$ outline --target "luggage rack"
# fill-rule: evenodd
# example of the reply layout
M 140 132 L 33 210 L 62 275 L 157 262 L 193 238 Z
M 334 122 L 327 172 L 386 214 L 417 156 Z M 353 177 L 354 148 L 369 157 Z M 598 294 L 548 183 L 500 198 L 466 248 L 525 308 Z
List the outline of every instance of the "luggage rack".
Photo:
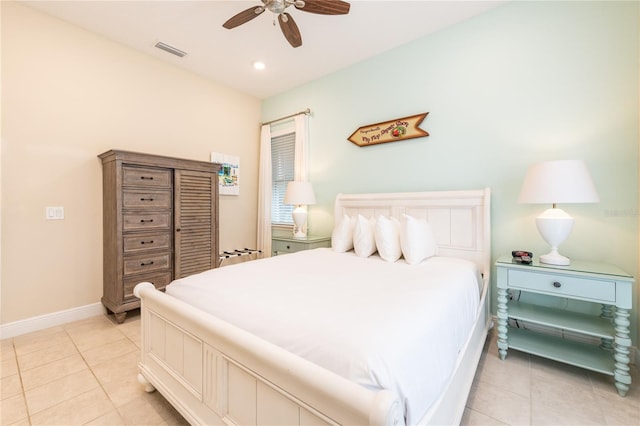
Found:
M 255 253 L 256 257 L 263 252 L 258 249 L 245 248 L 243 249 L 235 249 L 232 251 L 223 251 L 219 256 L 219 263 L 222 267 L 222 263 L 227 259 L 233 258 L 254 255 Z

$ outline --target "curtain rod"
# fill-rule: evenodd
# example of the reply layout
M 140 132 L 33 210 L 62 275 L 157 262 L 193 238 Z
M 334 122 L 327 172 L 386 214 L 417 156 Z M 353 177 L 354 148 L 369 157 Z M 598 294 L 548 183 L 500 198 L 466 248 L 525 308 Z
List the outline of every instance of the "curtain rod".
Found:
M 283 117 L 273 120 L 266 122 L 264 122 L 260 123 L 260 126 L 271 124 L 280 121 L 293 117 L 303 114 L 307 115 L 311 114 L 311 111 L 308 107 L 306 110 L 302 111 Z

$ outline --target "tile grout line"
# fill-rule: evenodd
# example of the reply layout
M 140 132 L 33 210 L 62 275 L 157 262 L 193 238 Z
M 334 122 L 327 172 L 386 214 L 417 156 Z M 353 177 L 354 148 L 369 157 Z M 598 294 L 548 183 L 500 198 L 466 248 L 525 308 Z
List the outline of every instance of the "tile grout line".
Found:
M 86 359 L 84 355 L 77 345 L 72 335 L 68 331 L 66 326 L 63 326 L 64 329 L 85 364 L 98 384 L 98 386 L 102 391 L 108 399 L 113 409 L 117 414 L 119 419 L 121 420 L 123 424 L 125 423 L 119 411 L 111 397 L 105 388 L 103 384 L 96 375 L 91 366 Z M 93 418 L 84 423 L 84 424 L 88 423 L 106 414 L 107 413 L 103 413 Z
M 21 393 L 23 400 L 24 405 L 26 412 L 26 418 L 29 424 L 32 425 L 32 422 L 29 407 L 27 401 L 25 388 L 22 375 L 22 370 L 19 364 L 17 351 L 15 347 L 15 341 L 16 340 L 12 339 L 12 348 L 14 355 L 21 388 Z

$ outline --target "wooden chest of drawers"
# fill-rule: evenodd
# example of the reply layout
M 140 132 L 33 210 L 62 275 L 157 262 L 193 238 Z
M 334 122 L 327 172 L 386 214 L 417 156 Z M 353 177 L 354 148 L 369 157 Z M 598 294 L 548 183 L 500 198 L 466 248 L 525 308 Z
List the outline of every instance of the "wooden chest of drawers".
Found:
M 104 275 L 102 303 L 114 314 L 118 322 L 123 322 L 128 311 L 139 307 L 139 301 L 133 294 L 133 288 L 140 282 L 149 281 L 161 290 L 174 279 L 216 267 L 218 262 L 218 189 L 217 184 L 219 164 L 113 150 L 100 155 L 103 165 L 103 232 L 104 244 L 103 263 Z

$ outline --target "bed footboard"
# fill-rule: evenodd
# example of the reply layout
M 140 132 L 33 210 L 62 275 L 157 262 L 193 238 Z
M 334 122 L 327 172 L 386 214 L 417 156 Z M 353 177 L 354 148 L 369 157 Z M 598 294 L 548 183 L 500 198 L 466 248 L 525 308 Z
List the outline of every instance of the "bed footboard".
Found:
M 140 364 L 141 382 L 145 383 L 147 391 L 158 390 L 191 424 L 250 425 L 276 424 L 297 425 L 329 425 L 338 424 L 379 425 L 404 425 L 404 417 L 401 403 L 393 393 L 385 390 L 374 392 L 333 373 L 159 291 L 151 283 L 140 283 L 133 292 L 141 299 L 142 331 L 142 358 Z

